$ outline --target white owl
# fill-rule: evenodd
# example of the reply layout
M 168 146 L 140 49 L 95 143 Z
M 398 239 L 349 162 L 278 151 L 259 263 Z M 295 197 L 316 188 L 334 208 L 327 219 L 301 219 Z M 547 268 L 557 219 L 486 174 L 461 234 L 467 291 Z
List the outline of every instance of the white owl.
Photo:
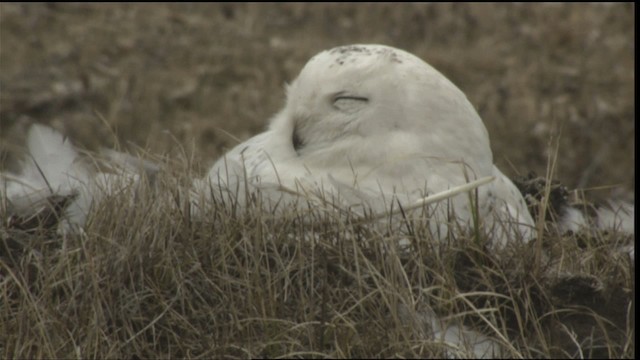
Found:
M 297 78 L 287 89 L 287 100 L 284 109 L 273 118 L 267 131 L 239 144 L 216 162 L 204 180 L 195 184 L 201 195 L 214 187 L 220 197 L 219 185 L 228 190 L 228 196 L 239 195 L 241 204 L 245 193 L 259 191 L 267 197 L 269 204 L 290 204 L 311 197 L 328 199 L 346 207 L 362 205 L 383 213 L 399 203 L 408 208 L 423 198 L 482 178 L 493 177 L 494 181 L 478 187 L 477 207 L 480 217 L 489 228 L 496 226 L 498 242 L 503 243 L 509 238 L 530 239 L 534 233 L 534 222 L 518 189 L 494 166 L 488 133 L 481 119 L 464 94 L 442 74 L 416 56 L 401 50 L 381 45 L 348 45 L 320 52 L 306 64 Z M 446 231 L 452 210 L 457 219 L 470 225 L 474 206 L 470 204 L 472 198 L 467 191 L 437 205 L 430 221 L 438 223 L 437 231 Z

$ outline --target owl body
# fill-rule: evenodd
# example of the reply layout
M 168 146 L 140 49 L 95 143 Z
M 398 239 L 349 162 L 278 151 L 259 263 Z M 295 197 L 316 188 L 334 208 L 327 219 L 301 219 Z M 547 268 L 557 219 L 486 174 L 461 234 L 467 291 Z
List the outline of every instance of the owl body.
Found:
M 533 235 L 533 221 L 518 190 L 494 165 L 487 131 L 481 119 L 464 94 L 444 76 L 419 58 L 402 50 L 380 45 L 349 45 L 321 52 L 307 63 L 297 78 L 287 89 L 287 101 L 283 110 L 272 119 L 268 130 L 238 145 L 215 163 L 208 175 L 208 181 L 245 191 L 257 188 L 274 203 L 293 203 L 308 199 L 307 194 L 329 196 L 343 206 L 365 205 L 379 213 L 390 210 L 393 205 L 407 207 L 424 198 L 483 177 L 494 176 L 496 181 L 478 188 L 477 197 L 466 193 L 459 194 L 436 206 L 429 219 L 443 229 L 454 219 L 470 224 L 473 212 L 477 212 L 491 227 L 498 219 L 515 223 L 511 230 L 500 234 L 503 243 L 513 232 L 524 233 L 527 239 Z

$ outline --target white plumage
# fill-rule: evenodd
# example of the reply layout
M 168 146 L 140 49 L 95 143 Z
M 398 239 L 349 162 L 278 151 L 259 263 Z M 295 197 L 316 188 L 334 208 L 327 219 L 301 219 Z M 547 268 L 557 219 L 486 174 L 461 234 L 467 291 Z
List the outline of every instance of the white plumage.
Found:
M 84 227 L 91 208 L 108 194 L 113 194 L 139 181 L 138 168 L 125 168 L 126 163 L 122 157 L 129 158 L 129 156 L 109 150 L 107 156 L 115 160 L 111 162 L 116 171 L 109 173 L 93 171 L 80 157 L 73 145 L 57 131 L 44 125 L 34 124 L 29 130 L 27 137 L 28 156 L 22 160 L 20 175 L 0 174 L 0 190 L 8 201 L 8 213 L 19 214 L 33 212 L 38 208 L 48 206 L 48 199 L 53 195 L 66 197 L 70 200 L 64 210 L 59 230 L 64 233 L 73 232 Z
M 420 302 L 417 310 L 413 310 L 408 306 L 404 304 L 398 304 L 397 309 L 398 318 L 403 325 L 407 326 L 413 330 L 415 334 L 424 339 L 432 341 L 445 351 L 443 355 L 447 358 L 473 358 L 477 359 L 498 358 L 505 357 L 504 348 L 498 340 L 493 338 L 488 337 L 477 331 L 467 327 L 458 319 L 446 319 L 446 317 L 439 317 L 427 303 Z
M 93 195 L 88 193 L 85 185 L 89 183 L 90 175 L 85 166 L 77 162 L 78 154 L 68 140 L 51 128 L 41 125 L 34 125 L 30 128 L 27 138 L 27 144 L 29 151 L 29 156 L 22 161 L 21 172 L 19 176 L 5 176 L 6 186 L 6 197 L 10 200 L 11 211 L 18 212 L 26 211 L 30 208 L 44 203 L 49 196 L 56 195 L 75 198 L 65 211 L 66 227 L 70 223 L 83 225 L 92 200 Z
M 344 206 L 363 204 L 379 212 L 389 210 L 395 200 L 407 207 L 424 197 L 467 183 L 472 180 L 493 176 L 496 181 L 478 188 L 478 213 L 487 226 L 510 227 L 498 230 L 496 236 L 502 244 L 510 237 L 530 238 L 533 233 L 533 221 L 517 188 L 494 165 L 487 131 L 481 119 L 464 94 L 444 76 L 419 58 L 402 50 L 380 45 L 349 45 L 321 52 L 307 63 L 296 80 L 287 88 L 287 101 L 283 110 L 273 118 L 268 130 L 238 145 L 217 162 L 209 172 L 209 181 L 243 192 L 260 189 L 273 203 L 284 200 L 289 203 L 299 200 L 290 192 L 332 195 Z M 468 192 L 452 197 L 452 207 L 457 218 L 467 224 L 471 222 L 471 209 Z M 430 220 L 440 223 L 436 230 L 446 233 L 448 214 L 447 204 L 440 204 Z M 205 181 L 200 188 L 209 189 Z

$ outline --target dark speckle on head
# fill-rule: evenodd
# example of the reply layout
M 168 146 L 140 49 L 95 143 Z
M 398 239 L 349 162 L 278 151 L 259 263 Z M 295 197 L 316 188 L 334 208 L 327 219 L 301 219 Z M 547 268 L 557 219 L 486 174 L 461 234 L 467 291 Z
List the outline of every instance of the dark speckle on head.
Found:
M 349 45 L 336 48 L 330 50 L 330 54 L 337 55 L 336 61 L 339 65 L 343 65 L 345 61 L 349 60 L 349 63 L 355 63 L 357 60 L 357 56 L 378 56 L 387 57 L 391 62 L 402 63 L 400 56 L 397 52 L 392 49 L 388 48 L 373 49 L 366 47 L 355 45 Z

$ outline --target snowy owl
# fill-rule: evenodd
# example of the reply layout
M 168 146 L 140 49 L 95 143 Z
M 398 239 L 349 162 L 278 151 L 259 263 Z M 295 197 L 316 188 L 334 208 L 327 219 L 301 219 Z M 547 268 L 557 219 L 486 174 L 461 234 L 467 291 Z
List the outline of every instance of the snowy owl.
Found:
M 193 180 L 192 193 L 194 216 L 214 198 L 222 197 L 244 206 L 259 191 L 267 208 L 295 209 L 298 204 L 308 207 L 309 202 L 330 209 L 346 210 L 360 214 L 370 209 L 377 213 L 376 217 L 387 219 L 401 207 L 404 213 L 430 222 L 441 237 L 446 236 L 450 223 L 457 220 L 474 227 L 474 219 L 480 219 L 485 228 L 496 230 L 492 237 L 498 245 L 515 238 L 528 240 L 535 235 L 534 224 L 517 187 L 494 166 L 487 132 L 482 121 L 464 94 L 439 72 L 417 57 L 404 51 L 383 45 L 350 45 L 323 51 L 311 59 L 288 88 L 286 105 L 271 121 L 268 130 L 238 145 L 218 160 L 204 178 Z M 27 138 L 28 156 L 24 159 L 20 173 L 0 172 L 0 196 L 4 208 L 14 215 L 35 213 L 43 206 L 64 206 L 64 226 L 67 230 L 83 228 L 90 210 L 107 195 L 135 185 L 142 178 L 153 178 L 160 168 L 141 159 L 113 151 L 106 151 L 109 173 L 97 172 L 79 159 L 78 152 L 63 135 L 43 125 L 32 125 Z M 624 211 L 599 210 L 594 225 L 599 228 L 618 228 L 633 235 L 633 204 L 624 203 Z M 566 207 L 567 216 L 560 219 L 562 228 L 575 229 L 589 225 L 587 220 L 571 207 Z M 421 212 L 426 203 L 428 214 Z
M 388 211 L 394 206 L 409 207 L 421 199 L 485 177 L 494 180 L 477 188 L 477 199 L 468 192 L 459 194 L 436 206 L 430 220 L 439 223 L 438 231 L 445 229 L 453 213 L 457 219 L 470 225 L 474 208 L 488 228 L 497 227 L 499 242 L 505 242 L 508 237 L 532 238 L 534 222 L 517 187 L 494 165 L 487 131 L 481 119 L 462 91 L 444 76 L 421 59 L 405 51 L 382 45 L 348 45 L 321 52 L 308 61 L 297 78 L 287 89 L 286 106 L 272 119 L 268 130 L 236 146 L 215 163 L 204 180 L 195 186 L 201 193 L 209 191 L 211 184 L 221 185 L 242 197 L 245 192 L 259 191 L 273 203 L 290 203 L 316 196 L 330 197 L 341 205 L 351 206 L 364 205 L 378 212 Z

